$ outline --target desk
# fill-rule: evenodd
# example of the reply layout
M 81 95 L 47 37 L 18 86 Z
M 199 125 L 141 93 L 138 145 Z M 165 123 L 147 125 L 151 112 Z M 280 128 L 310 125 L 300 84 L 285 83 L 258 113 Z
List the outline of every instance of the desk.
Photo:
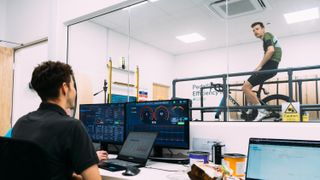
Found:
M 141 180 L 145 179 L 160 180 L 189 180 L 189 178 L 187 174 L 189 167 L 185 165 L 157 162 L 148 160 L 146 167 L 141 167 L 140 170 L 141 170 L 139 174 L 135 176 L 123 176 L 122 173 L 123 171 L 111 172 L 103 169 L 99 169 L 102 179 L 109 180 Z M 170 170 L 175 171 L 175 172 L 162 171 L 164 170 Z M 153 168 L 158 168 L 156 169 L 151 169 Z M 159 170 L 159 169 L 163 169 L 163 170 Z

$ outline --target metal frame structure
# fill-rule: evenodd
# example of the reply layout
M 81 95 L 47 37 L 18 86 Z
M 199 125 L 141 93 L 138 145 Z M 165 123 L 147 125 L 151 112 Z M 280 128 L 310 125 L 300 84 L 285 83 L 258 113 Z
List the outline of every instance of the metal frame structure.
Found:
M 193 81 L 198 80 L 213 79 L 217 79 L 222 78 L 223 90 L 223 101 L 224 106 L 222 107 L 217 106 L 213 107 L 203 107 L 203 89 L 213 88 L 209 86 L 207 87 L 203 87 L 200 89 L 201 103 L 200 107 L 193 107 L 189 109 L 194 110 L 200 110 L 202 115 L 201 116 L 201 121 L 203 121 L 203 112 L 207 111 L 214 112 L 219 109 L 222 109 L 224 117 L 223 116 L 224 121 L 227 121 L 227 112 L 229 108 L 231 111 L 242 109 L 246 109 L 256 107 L 254 108 L 260 109 L 262 108 L 281 109 L 281 106 L 274 105 L 270 105 L 252 106 L 228 107 L 227 104 L 227 98 L 229 90 L 229 86 L 227 85 L 227 81 L 228 77 L 234 77 L 250 75 L 254 73 L 259 73 L 282 72 L 287 72 L 288 76 L 288 80 L 286 81 L 266 82 L 265 84 L 277 83 L 277 93 L 278 91 L 278 83 L 288 83 L 289 98 L 291 103 L 293 100 L 293 83 L 297 83 L 299 90 L 299 101 L 302 102 L 302 82 L 307 81 L 316 81 L 316 93 L 317 95 L 316 100 L 317 104 L 307 105 L 300 105 L 300 111 L 311 111 L 320 110 L 320 106 L 318 96 L 318 88 L 317 84 L 320 79 L 318 78 L 293 80 L 293 72 L 298 71 L 312 70 L 316 69 L 320 69 L 320 65 L 315 66 L 310 66 L 294 68 L 287 68 L 271 70 L 257 71 L 244 72 L 236 73 L 224 74 L 208 76 L 194 77 L 193 78 L 175 79 L 172 82 L 172 98 L 176 98 L 176 84 L 179 82 Z M 240 84 L 229 85 L 232 86 L 240 86 Z M 302 122 L 302 115 L 299 120 Z M 297 93 L 297 88 L 296 91 Z

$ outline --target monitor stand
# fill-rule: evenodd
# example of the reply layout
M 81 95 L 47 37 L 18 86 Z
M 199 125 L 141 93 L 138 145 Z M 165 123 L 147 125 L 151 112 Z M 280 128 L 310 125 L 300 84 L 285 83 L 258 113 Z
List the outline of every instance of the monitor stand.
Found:
M 182 164 L 188 164 L 189 162 L 189 157 L 186 155 L 180 153 L 178 154 L 165 154 L 163 153 L 163 149 L 159 147 L 154 147 L 153 153 L 154 154 L 149 157 L 150 160 L 155 161 L 171 163 Z

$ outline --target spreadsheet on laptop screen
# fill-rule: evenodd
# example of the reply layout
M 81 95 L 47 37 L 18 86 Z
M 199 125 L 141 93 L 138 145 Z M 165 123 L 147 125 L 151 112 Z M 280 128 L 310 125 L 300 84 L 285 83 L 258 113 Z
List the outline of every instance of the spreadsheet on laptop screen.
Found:
M 283 145 L 259 144 L 249 144 L 248 160 L 247 165 L 247 179 L 285 180 L 320 179 L 320 173 L 319 169 L 320 165 L 320 147 L 309 147 L 305 146 Z

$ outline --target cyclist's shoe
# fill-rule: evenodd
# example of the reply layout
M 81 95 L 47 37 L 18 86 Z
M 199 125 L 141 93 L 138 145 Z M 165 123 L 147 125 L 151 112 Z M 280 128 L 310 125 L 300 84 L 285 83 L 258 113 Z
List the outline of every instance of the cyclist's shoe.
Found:
M 258 111 L 258 113 L 256 117 L 253 121 L 263 121 L 261 120 L 268 116 L 268 112 L 266 111 Z

